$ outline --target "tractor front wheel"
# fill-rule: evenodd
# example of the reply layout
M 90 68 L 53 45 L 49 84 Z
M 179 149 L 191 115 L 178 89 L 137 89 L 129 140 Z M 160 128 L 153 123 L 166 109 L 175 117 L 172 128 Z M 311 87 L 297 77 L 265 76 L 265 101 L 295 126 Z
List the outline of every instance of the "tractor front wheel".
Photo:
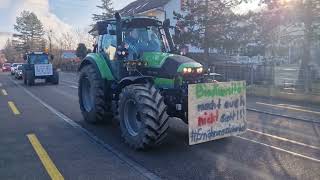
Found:
M 150 83 L 144 84 L 136 84 L 130 85 L 124 88 L 121 93 L 119 98 L 118 107 L 118 120 L 119 120 L 123 138 L 128 145 L 135 149 L 144 149 L 160 144 L 164 140 L 167 135 L 167 131 L 169 127 L 168 122 L 169 117 L 166 112 L 166 106 L 164 102 L 163 98 L 157 89 Z
M 85 121 L 94 124 L 102 121 L 105 119 L 110 118 L 111 108 L 111 100 L 109 103 L 107 96 L 107 92 L 104 92 L 105 83 L 103 79 L 102 80 L 93 65 L 87 65 L 81 69 L 80 73 L 78 93 L 79 99 L 80 108 Z

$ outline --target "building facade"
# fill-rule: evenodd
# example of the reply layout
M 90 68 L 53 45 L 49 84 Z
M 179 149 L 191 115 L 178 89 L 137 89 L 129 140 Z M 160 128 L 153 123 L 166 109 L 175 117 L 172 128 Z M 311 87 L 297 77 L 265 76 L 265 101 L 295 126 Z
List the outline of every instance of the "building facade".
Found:
M 176 21 L 174 18 L 173 12 L 182 13 L 183 13 L 183 6 L 186 2 L 188 0 L 138 0 L 131 3 L 122 9 L 120 12 L 123 16 L 133 16 L 131 15 L 140 16 L 144 16 L 155 17 L 161 21 L 163 21 L 166 19 L 170 19 L 172 25 L 176 25 Z

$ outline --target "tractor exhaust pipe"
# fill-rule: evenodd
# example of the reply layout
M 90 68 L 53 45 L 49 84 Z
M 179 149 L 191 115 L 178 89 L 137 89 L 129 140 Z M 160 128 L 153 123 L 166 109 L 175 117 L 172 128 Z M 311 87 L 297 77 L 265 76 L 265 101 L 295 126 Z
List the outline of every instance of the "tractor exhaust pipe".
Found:
M 122 28 L 121 17 L 119 13 L 120 12 L 116 12 L 115 14 L 116 24 L 116 31 L 117 41 L 117 45 L 118 47 L 122 45 Z

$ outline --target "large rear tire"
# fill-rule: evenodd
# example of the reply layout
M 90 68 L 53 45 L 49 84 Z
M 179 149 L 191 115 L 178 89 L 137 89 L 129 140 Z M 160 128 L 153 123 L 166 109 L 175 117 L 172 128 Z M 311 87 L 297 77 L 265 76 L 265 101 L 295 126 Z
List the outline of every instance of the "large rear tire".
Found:
M 33 72 L 34 71 L 27 71 L 27 85 L 29 86 L 33 86 L 35 83 L 35 78 Z
M 80 72 L 78 93 L 80 108 L 85 121 L 89 123 L 94 124 L 102 121 L 108 119 L 111 121 L 111 99 L 107 97 L 107 92 L 104 92 L 105 88 L 105 83 L 103 79 L 99 75 L 93 65 L 88 65 L 83 67 Z M 111 95 L 111 93 L 108 94 Z
M 27 76 L 24 74 L 23 75 L 23 79 L 24 85 L 27 85 Z M 27 72 L 23 72 L 25 73 Z
M 59 74 L 56 70 L 55 72 L 54 70 L 53 75 L 50 79 L 51 82 L 56 85 L 59 84 Z
M 150 83 L 144 84 L 136 84 L 130 85 L 124 88 L 121 93 L 119 97 L 118 108 L 118 119 L 120 123 L 120 127 L 122 132 L 122 136 L 127 144 L 131 147 L 135 149 L 145 149 L 156 145 L 161 144 L 167 135 L 167 131 L 169 127 L 168 122 L 169 117 L 166 112 L 166 106 L 162 97 L 157 89 Z

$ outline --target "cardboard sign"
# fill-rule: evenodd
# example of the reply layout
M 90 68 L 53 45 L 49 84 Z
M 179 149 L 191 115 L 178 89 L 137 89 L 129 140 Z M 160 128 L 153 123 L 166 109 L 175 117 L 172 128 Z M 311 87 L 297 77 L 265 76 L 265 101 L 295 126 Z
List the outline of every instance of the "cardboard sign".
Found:
M 238 135 L 246 131 L 247 126 L 246 117 L 246 85 L 245 81 L 235 81 L 231 82 L 208 83 L 202 84 L 192 84 L 188 86 L 188 114 L 189 136 L 189 144 L 192 145 L 226 137 Z
M 35 76 L 48 76 L 53 75 L 53 69 L 52 64 L 36 64 L 34 65 L 35 69 Z

